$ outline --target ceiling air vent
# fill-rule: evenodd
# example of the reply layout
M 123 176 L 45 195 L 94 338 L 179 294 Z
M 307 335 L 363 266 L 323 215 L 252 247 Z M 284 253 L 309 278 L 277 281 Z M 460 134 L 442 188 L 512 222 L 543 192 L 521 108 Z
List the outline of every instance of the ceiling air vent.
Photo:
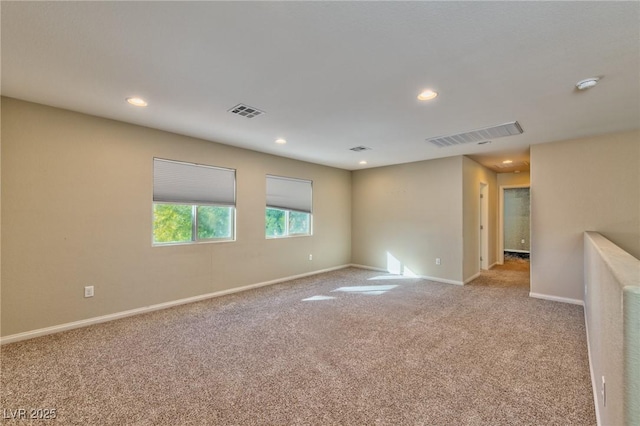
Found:
M 529 166 L 529 162 L 525 161 L 521 161 L 523 162 L 517 162 L 505 164 L 503 163 L 499 164 L 495 164 L 494 167 L 500 169 L 509 169 L 514 168 L 525 167 Z
M 508 136 L 522 134 L 523 130 L 517 121 L 514 121 L 500 125 L 488 127 L 458 134 L 436 137 L 427 139 L 427 141 L 441 148 L 442 147 L 452 146 L 470 143 L 475 143 Z
M 243 104 L 239 104 L 228 110 L 228 112 L 241 116 L 248 118 L 253 118 L 263 114 L 265 114 L 265 112 L 253 107 Z
M 352 151 L 357 152 L 359 152 L 369 150 L 371 150 L 371 148 L 363 146 L 357 146 L 349 149 Z

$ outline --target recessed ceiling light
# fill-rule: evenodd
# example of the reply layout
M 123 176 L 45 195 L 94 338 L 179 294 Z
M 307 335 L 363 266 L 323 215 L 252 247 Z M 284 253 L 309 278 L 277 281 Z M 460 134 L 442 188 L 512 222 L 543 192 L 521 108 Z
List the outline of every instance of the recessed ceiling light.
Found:
M 514 162 L 511 160 L 505 160 L 501 162 L 504 164 L 510 164 Z
M 420 93 L 417 97 L 420 100 L 424 101 L 433 99 L 438 96 L 438 93 L 430 89 L 427 89 Z
M 283 145 L 287 143 L 287 141 L 286 140 L 282 138 L 279 138 L 275 140 L 276 145 L 277 144 L 279 144 Z
M 145 107 L 148 105 L 146 101 L 144 99 L 137 97 L 130 97 L 126 98 L 126 100 L 129 104 L 140 107 Z
M 597 77 L 592 77 L 594 78 L 590 78 L 582 80 L 577 83 L 576 84 L 576 88 L 579 90 L 585 90 L 595 86 L 597 83 L 598 85 L 599 78 Z
M 363 160 L 359 162 L 359 164 L 364 165 L 368 164 L 367 163 L 367 161 Z

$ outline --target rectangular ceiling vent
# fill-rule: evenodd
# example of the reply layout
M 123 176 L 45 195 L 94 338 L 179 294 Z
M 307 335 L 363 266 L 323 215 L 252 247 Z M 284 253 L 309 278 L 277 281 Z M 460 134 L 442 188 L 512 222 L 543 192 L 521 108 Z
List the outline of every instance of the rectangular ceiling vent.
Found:
M 470 143 L 476 143 L 507 136 L 522 134 L 523 130 L 517 121 L 514 121 L 500 125 L 488 127 L 458 134 L 436 137 L 427 139 L 427 141 L 435 145 L 440 148 Z
M 352 151 L 357 152 L 359 152 L 369 150 L 371 150 L 371 148 L 363 146 L 357 146 L 349 149 Z
M 248 118 L 253 118 L 263 114 L 265 114 L 265 112 L 253 107 L 243 104 L 239 104 L 228 110 L 228 112 L 241 116 Z
M 523 167 L 529 166 L 529 162 L 525 161 L 521 161 L 523 162 L 516 162 L 505 164 L 503 163 L 499 164 L 495 164 L 494 167 L 500 169 L 507 169 Z

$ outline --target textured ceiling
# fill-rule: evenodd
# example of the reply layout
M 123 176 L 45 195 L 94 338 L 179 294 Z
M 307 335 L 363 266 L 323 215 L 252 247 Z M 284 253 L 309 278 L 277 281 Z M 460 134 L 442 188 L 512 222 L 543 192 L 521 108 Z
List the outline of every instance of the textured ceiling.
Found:
M 504 157 L 526 153 L 532 144 L 637 128 L 640 124 L 640 3 L 632 2 L 155 2 L 1 2 L 2 95 L 156 128 L 269 153 L 349 169 L 355 169 L 465 154 L 491 165 Z M 490 144 L 438 148 L 425 142 L 426 138 L 467 131 L 516 120 L 523 126 L 524 134 L 495 140 Z M 240 102 L 267 112 L 250 120 L 227 111 Z M 585 92 L 576 91 L 575 82 L 591 76 L 602 76 L 601 84 Z M 424 88 L 436 89 L 441 95 L 431 102 L 420 102 L 415 97 Z M 150 106 L 140 110 L 123 101 L 134 94 L 145 98 Z M 373 149 L 358 153 L 348 150 L 360 144 Z M 275 138 L 287 138 L 287 145 L 275 145 Z

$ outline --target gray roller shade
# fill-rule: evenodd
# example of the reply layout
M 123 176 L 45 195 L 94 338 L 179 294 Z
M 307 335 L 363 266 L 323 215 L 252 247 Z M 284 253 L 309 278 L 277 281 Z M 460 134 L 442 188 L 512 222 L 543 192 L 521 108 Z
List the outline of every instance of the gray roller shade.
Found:
M 154 179 L 153 198 L 154 202 L 167 202 L 191 204 L 235 205 L 235 170 L 173 161 L 154 158 Z
M 266 179 L 267 185 L 266 197 L 267 201 L 267 207 L 291 210 L 308 213 L 312 213 L 312 181 L 306 180 L 267 175 Z

